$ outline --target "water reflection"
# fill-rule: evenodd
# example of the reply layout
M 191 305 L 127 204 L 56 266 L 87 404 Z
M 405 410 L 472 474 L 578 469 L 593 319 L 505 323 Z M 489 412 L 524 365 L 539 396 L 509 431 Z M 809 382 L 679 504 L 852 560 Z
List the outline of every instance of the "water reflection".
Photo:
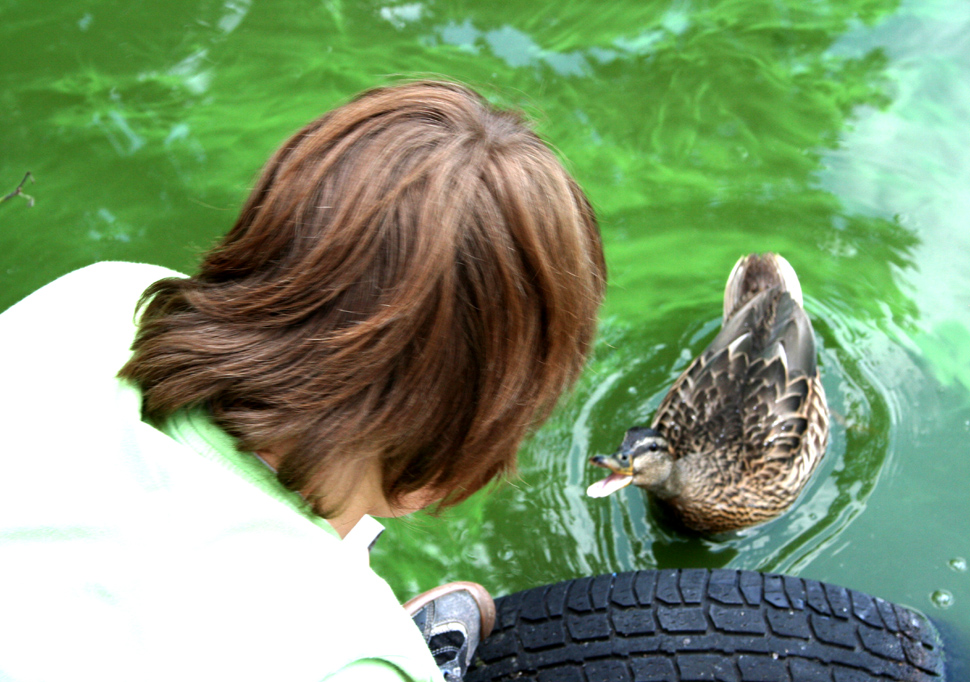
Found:
M 854 112 L 852 127 L 843 135 L 838 148 L 825 153 L 820 183 L 854 213 L 896 220 L 920 240 L 912 258 L 919 265 L 898 272 L 920 312 L 922 322 L 917 329 L 907 329 L 920 351 L 934 366 L 937 378 L 946 384 L 957 382 L 970 389 L 969 357 L 964 350 L 970 337 L 970 232 L 966 228 L 966 216 L 970 211 L 970 131 L 965 124 L 970 118 L 970 9 L 966 3 L 936 3 L 906 2 L 897 13 L 877 26 L 852 29 L 831 47 L 832 54 L 851 55 L 865 49 L 883 49 L 890 57 L 894 96 L 891 105 L 879 110 L 861 109 Z
M 223 12 L 217 22 L 218 28 L 224 33 L 228 34 L 235 30 L 242 22 L 248 13 L 252 4 L 252 0 L 225 0 L 223 7 Z

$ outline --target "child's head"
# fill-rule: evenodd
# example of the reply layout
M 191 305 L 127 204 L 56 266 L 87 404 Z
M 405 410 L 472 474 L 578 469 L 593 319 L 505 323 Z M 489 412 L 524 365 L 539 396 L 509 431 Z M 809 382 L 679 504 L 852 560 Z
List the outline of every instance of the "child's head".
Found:
M 361 457 L 378 457 L 387 500 L 430 486 L 446 493 L 445 505 L 460 501 L 514 465 L 517 448 L 525 434 L 544 420 L 563 391 L 576 379 L 591 346 L 605 283 L 605 268 L 598 227 L 587 199 L 546 145 L 514 114 L 495 110 L 476 94 L 452 82 L 418 82 L 369 91 L 306 126 L 283 144 L 269 161 L 234 227 L 190 279 L 163 280 L 149 289 L 133 358 L 120 373 L 143 387 L 145 416 L 157 421 L 185 406 L 203 405 L 244 450 L 284 449 L 278 476 L 285 486 L 305 493 L 318 512 L 327 517 L 344 502 L 323 483 L 351 473 Z

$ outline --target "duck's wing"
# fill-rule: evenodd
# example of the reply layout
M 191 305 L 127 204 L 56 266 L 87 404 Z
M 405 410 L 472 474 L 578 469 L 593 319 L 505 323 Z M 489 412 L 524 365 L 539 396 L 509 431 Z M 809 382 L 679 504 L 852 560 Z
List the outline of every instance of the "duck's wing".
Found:
M 781 325 L 780 334 L 772 340 L 750 364 L 747 371 L 744 399 L 740 410 L 743 420 L 743 449 L 741 456 L 750 475 L 758 479 L 766 495 L 775 494 L 780 498 L 796 496 L 824 454 L 828 432 L 828 411 L 823 388 L 818 375 L 817 360 L 811 324 L 800 306 L 796 306 L 789 319 Z
M 709 348 L 697 357 L 672 386 L 656 412 L 652 427 L 664 436 L 669 444 L 672 455 L 677 459 L 695 453 L 709 452 L 739 433 L 739 424 L 725 422 L 722 417 L 726 415 L 725 406 L 740 403 L 741 396 L 736 391 L 737 384 L 735 377 L 744 373 L 744 358 L 725 349 L 714 352 Z
M 742 411 L 744 421 L 741 458 L 749 475 L 761 481 L 765 494 L 770 494 L 772 486 L 777 486 L 774 495 L 795 497 L 824 454 L 828 432 L 828 412 L 823 388 L 818 378 L 802 374 L 781 379 L 785 369 L 782 357 L 770 361 L 758 360 L 749 369 L 749 388 Z
M 802 308 L 784 291 L 776 288 L 759 294 L 734 314 L 711 344 L 677 380 L 658 408 L 653 427 L 666 437 L 676 457 L 729 450 L 737 455 L 716 463 L 716 468 L 749 474 L 764 468 L 780 472 L 786 467 L 802 473 L 815 465 L 792 464 L 792 459 L 801 456 L 803 439 L 807 437 L 821 442 L 823 452 L 827 423 L 824 398 L 817 377 L 817 361 L 812 327 Z
M 733 344 L 753 361 L 761 356 L 768 360 L 779 355 L 785 356 L 790 373 L 814 376 L 817 372 L 817 356 L 812 326 L 802 307 L 787 291 L 774 287 L 755 296 L 724 322 L 722 330 L 705 352 L 715 353 Z

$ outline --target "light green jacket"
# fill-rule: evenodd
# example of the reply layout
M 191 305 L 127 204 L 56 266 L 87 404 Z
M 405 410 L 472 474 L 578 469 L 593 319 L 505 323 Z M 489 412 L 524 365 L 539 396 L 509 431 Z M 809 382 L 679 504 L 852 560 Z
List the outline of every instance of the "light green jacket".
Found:
M 303 511 L 298 497 L 285 490 L 254 455 L 237 452 L 231 440 L 201 414 L 182 414 L 161 432 L 140 420 L 140 391 L 114 377 L 129 355 L 135 303 L 150 282 L 178 273 L 147 265 L 102 262 L 60 278 L 0 315 L 0 679 L 24 681 L 249 681 L 441 680 L 422 638 L 385 583 L 368 566 L 365 552 L 347 547 L 325 521 Z

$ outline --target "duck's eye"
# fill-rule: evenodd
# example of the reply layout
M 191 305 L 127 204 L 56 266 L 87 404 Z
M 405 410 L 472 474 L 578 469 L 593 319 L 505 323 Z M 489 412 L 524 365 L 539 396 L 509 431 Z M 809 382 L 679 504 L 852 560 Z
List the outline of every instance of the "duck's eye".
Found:
M 658 443 L 654 441 L 650 443 L 648 447 L 649 451 L 653 452 L 658 451 L 659 447 Z

